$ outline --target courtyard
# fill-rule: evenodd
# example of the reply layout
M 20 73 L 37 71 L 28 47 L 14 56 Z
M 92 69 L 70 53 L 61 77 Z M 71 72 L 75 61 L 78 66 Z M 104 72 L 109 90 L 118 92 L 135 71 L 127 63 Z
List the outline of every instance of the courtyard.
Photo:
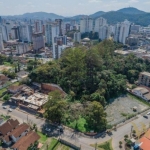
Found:
M 141 102 L 136 99 L 133 98 L 128 95 L 124 95 L 124 96 L 119 97 L 112 100 L 111 101 L 109 105 L 108 105 L 106 109 L 107 117 L 108 124 L 113 125 L 123 121 L 127 118 L 129 118 L 133 116 L 139 112 L 141 112 L 147 109 L 148 107 L 149 109 L 149 106 Z M 134 107 L 138 110 L 137 111 L 133 111 L 133 107 Z

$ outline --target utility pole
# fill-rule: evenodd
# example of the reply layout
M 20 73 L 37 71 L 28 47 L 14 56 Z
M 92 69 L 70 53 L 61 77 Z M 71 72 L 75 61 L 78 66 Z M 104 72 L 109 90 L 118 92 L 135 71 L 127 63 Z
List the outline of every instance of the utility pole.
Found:
M 95 143 L 95 150 L 97 150 L 97 143 Z

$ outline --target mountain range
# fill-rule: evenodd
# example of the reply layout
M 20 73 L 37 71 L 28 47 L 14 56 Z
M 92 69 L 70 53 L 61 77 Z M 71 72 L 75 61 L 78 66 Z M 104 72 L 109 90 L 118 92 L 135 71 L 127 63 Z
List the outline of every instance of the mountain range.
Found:
M 150 13 L 139 10 L 137 8 L 131 7 L 127 7 L 129 8 L 125 8 L 115 11 L 108 11 L 110 12 L 99 11 L 93 14 L 89 15 L 91 18 L 95 19 L 99 17 L 103 17 L 107 20 L 109 24 L 116 24 L 114 23 L 125 21 L 123 20 L 127 19 L 132 22 L 136 24 L 137 24 L 141 25 L 146 26 L 150 25 Z M 67 22 L 67 21 L 74 20 L 78 21 L 82 18 L 88 15 L 82 14 L 84 15 L 78 15 L 71 17 L 67 17 L 59 15 L 53 13 L 39 12 L 36 12 L 32 13 L 26 13 L 22 15 L 8 16 L 2 16 L 5 18 L 17 18 L 22 19 L 48 19 L 48 18 L 53 20 L 58 19 L 62 19 Z

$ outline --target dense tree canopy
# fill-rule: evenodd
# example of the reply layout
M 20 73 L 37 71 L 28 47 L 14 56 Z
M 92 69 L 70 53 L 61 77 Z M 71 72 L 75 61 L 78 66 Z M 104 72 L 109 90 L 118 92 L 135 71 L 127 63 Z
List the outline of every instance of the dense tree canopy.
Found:
M 38 67 L 30 73 L 29 77 L 36 82 L 43 83 L 41 82 L 50 83 L 54 83 L 60 85 L 67 94 L 68 94 L 67 99 L 63 100 L 59 95 L 59 93 L 51 93 L 48 103 L 45 106 L 46 111 L 44 116 L 54 122 L 62 122 L 65 120 L 73 120 L 67 114 L 74 112 L 70 108 L 70 104 L 67 102 L 79 100 L 84 105 L 85 103 L 84 112 L 71 116 L 77 120 L 82 117 L 86 120 L 88 129 L 92 129 L 96 131 L 100 131 L 105 128 L 106 124 L 106 115 L 103 110 L 104 106 L 108 103 L 110 98 L 115 97 L 126 92 L 126 88 L 127 82 L 134 83 L 138 78 L 140 71 L 150 71 L 150 65 L 149 61 L 145 61 L 131 54 L 125 57 L 120 55 L 115 54 L 114 51 L 118 45 L 111 40 L 107 40 L 102 42 L 97 45 L 94 45 L 89 48 L 83 47 L 78 47 L 70 49 L 65 50 L 60 59 L 56 61 L 46 63 Z M 65 109 L 68 108 L 68 111 Z M 85 113 L 88 112 L 88 114 Z

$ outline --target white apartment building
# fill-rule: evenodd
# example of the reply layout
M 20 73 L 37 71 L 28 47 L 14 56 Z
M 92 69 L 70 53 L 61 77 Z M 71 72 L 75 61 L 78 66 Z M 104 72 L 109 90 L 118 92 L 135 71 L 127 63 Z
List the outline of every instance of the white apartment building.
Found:
M 43 25 L 41 20 L 37 20 L 39 21 L 35 21 L 34 26 L 34 32 L 38 33 L 42 33 L 43 31 Z
M 95 25 L 94 30 L 95 32 L 99 32 L 101 26 L 106 26 L 107 24 L 107 20 L 101 17 L 95 20 Z
M 108 26 L 101 26 L 99 29 L 99 39 L 102 40 L 107 39 Z
M 59 26 L 57 23 L 47 23 L 45 26 L 45 31 L 46 43 L 52 45 L 54 42 L 54 38 L 58 36 L 59 36 L 59 29 L 60 31 Z
M 80 44 L 81 40 L 81 33 L 79 32 L 75 32 L 74 35 L 74 42 L 79 42 Z
M 129 35 L 131 23 L 127 20 L 125 20 L 125 21 L 121 23 L 120 30 L 119 38 L 119 42 L 125 44 L 126 43 L 126 39 Z
M 0 51 L 4 50 L 4 46 L 3 41 L 2 33 L 0 33 Z
M 9 36 L 7 31 L 7 27 L 3 25 L 0 25 L 0 32 L 2 33 L 3 39 L 5 42 L 9 41 Z
M 122 24 L 118 23 L 115 25 L 115 32 L 114 37 L 114 41 L 119 42 L 120 29 L 121 25 Z
M 93 31 L 93 19 L 89 18 L 90 17 L 86 17 L 80 20 L 80 32 L 82 33 L 89 32 Z
M 20 28 L 20 38 L 23 42 L 24 41 L 32 42 L 32 32 L 33 34 L 32 30 L 32 26 L 30 25 L 21 25 Z

